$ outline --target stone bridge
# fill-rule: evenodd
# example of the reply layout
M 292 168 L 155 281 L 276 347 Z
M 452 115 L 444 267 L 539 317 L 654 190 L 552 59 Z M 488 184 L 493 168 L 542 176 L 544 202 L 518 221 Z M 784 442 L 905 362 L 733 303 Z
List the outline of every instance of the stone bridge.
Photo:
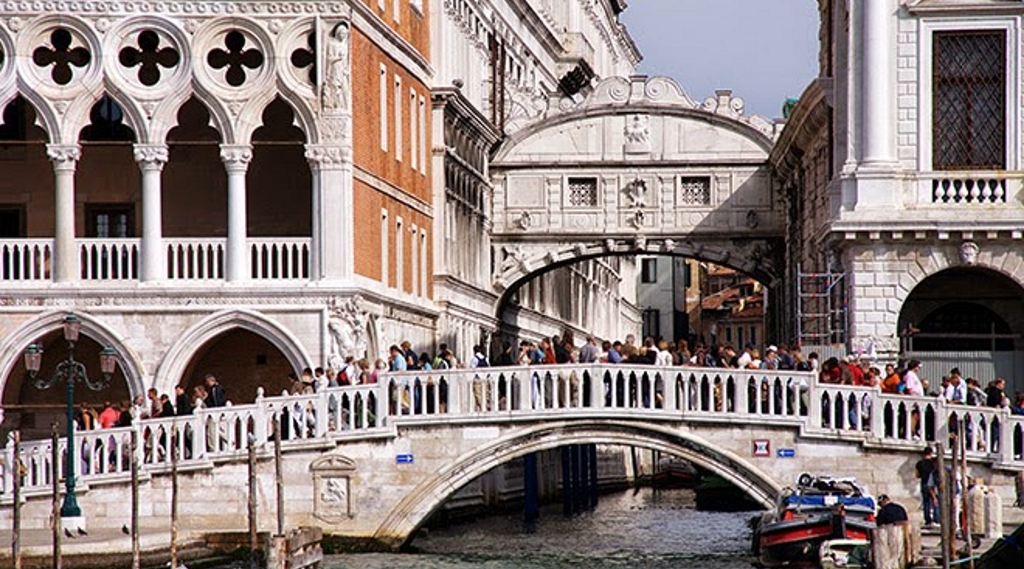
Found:
M 779 127 L 758 116 L 745 116 L 743 100 L 724 90 L 700 103 L 669 77 L 604 78 L 584 98 L 553 100 L 539 121 L 510 125 L 511 134 L 496 151 L 489 170 L 494 184 L 491 242 L 495 252 L 494 286 L 504 302 L 524 281 L 555 267 L 597 257 L 648 254 L 684 256 L 736 268 L 771 286 L 781 275 L 785 205 L 772 184 L 768 157 Z
M 130 519 L 130 433 L 136 429 L 140 443 L 136 457 L 141 466 L 140 508 L 142 529 L 166 527 L 170 511 L 172 447 L 180 480 L 179 528 L 183 536 L 246 528 L 247 441 L 256 441 L 260 531 L 274 531 L 276 516 L 272 432 L 275 422 L 282 428 L 286 527 L 315 524 L 331 533 L 389 548 L 400 547 L 456 491 L 491 469 L 532 452 L 574 444 L 619 445 L 652 449 L 685 458 L 728 479 L 765 506 L 802 472 L 855 476 L 875 492 L 886 492 L 915 508 L 913 466 L 925 444 L 946 441 L 952 421 L 965 421 L 970 474 L 984 477 L 1011 501 L 1013 476 L 1024 469 L 1024 418 L 1000 409 L 946 405 L 941 399 L 883 395 L 877 389 L 816 383 L 810 373 L 600 364 L 498 368 L 391 374 L 377 384 L 332 388 L 310 395 L 259 397 L 255 403 L 200 411 L 193 416 L 142 421 L 133 427 L 81 432 L 76 438 L 79 502 L 91 528 L 119 528 Z M 47 528 L 50 505 L 50 441 L 23 442 L 17 451 L 25 465 L 23 528 Z M 0 528 L 11 528 L 13 445 L 3 450 Z M 915 432 L 915 415 L 921 417 L 919 432 Z

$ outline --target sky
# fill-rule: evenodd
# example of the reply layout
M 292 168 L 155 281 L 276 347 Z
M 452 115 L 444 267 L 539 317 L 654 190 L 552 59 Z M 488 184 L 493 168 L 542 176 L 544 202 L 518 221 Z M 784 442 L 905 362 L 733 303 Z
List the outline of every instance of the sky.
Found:
M 782 116 L 781 108 L 786 98 L 797 98 L 817 74 L 818 30 L 818 10 L 816 0 L 628 0 L 625 12 L 620 16 L 644 57 L 638 72 L 651 76 L 664 75 L 674 78 L 695 101 L 701 102 L 717 89 L 730 89 L 746 103 L 745 113 L 760 115 L 770 119 Z

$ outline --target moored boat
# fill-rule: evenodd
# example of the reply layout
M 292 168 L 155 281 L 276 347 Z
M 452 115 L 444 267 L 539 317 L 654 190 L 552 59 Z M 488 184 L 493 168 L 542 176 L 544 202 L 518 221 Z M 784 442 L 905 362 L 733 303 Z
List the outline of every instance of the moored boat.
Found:
M 875 528 L 875 500 L 851 478 L 813 477 L 803 473 L 795 489 L 787 488 L 781 492 L 775 509 L 762 515 L 755 525 L 752 547 L 762 567 L 786 567 L 817 566 L 820 562 L 820 548 L 827 540 L 867 540 L 871 530 Z
M 669 489 L 678 489 L 683 488 L 690 489 L 695 488 L 701 479 L 699 471 L 690 463 L 683 461 L 665 459 L 658 463 L 657 468 L 651 478 L 651 483 L 654 488 Z

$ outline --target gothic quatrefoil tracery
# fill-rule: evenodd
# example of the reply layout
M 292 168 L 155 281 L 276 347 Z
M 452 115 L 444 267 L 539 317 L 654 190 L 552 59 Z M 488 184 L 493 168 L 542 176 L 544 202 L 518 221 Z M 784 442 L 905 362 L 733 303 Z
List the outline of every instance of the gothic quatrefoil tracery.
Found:
M 119 60 L 122 65 L 129 68 L 138 66 L 137 79 L 145 86 L 152 86 L 159 82 L 161 75 L 160 67 L 169 69 L 177 66 L 180 60 L 180 55 L 177 50 L 172 47 L 160 47 L 160 37 L 154 30 L 145 30 L 139 33 L 137 40 L 138 48 L 132 46 L 124 47 L 119 54 Z
M 291 53 L 290 60 L 293 65 L 300 69 L 309 68 L 308 74 L 311 85 L 317 85 L 316 52 L 315 32 L 310 32 L 307 36 L 307 45 L 296 49 Z
M 227 33 L 224 40 L 226 51 L 220 48 L 215 48 L 208 53 L 207 62 L 211 67 L 218 70 L 226 68 L 225 79 L 230 86 L 237 87 L 243 85 L 247 78 L 246 69 L 254 70 L 262 66 L 264 62 L 264 56 L 262 52 L 255 48 L 245 50 L 246 38 L 240 31 L 234 30 Z
M 71 48 L 73 37 L 70 31 L 65 28 L 57 28 L 51 33 L 50 40 L 51 46 L 40 46 L 33 51 L 32 58 L 35 65 L 41 68 L 52 66 L 51 77 L 56 84 L 63 85 L 70 83 L 74 75 L 73 67 L 84 68 L 91 62 L 91 53 L 84 47 Z

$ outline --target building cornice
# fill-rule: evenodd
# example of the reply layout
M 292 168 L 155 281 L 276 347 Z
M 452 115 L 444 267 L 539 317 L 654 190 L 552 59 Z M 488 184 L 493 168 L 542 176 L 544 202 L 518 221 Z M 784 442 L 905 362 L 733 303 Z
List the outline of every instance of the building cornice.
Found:
M 788 179 L 799 164 L 801 158 L 826 126 L 830 112 L 826 94 L 831 80 L 821 78 L 813 80 L 801 95 L 797 104 L 794 108 L 769 156 L 769 163 L 782 179 Z
M 387 44 L 393 45 L 398 49 L 398 53 L 385 50 L 396 61 L 421 82 L 426 85 L 430 85 L 430 78 L 435 74 L 428 59 L 376 15 L 366 3 L 358 1 L 351 1 L 353 8 L 353 19 L 359 29 L 378 45 Z
M 517 15 L 522 23 L 532 32 L 534 36 L 550 53 L 555 55 L 556 58 L 561 55 L 564 50 L 562 42 L 552 31 L 540 15 L 530 4 L 527 0 L 508 0 L 508 5 Z
M 459 88 L 451 87 L 440 87 L 432 89 L 432 102 L 434 108 L 443 108 L 446 114 L 450 112 L 458 119 L 457 126 L 471 129 L 471 138 L 480 140 L 488 149 L 501 139 L 501 134 L 498 130 L 464 95 Z
M 1020 0 L 987 1 L 973 0 L 969 1 L 959 0 L 912 0 L 905 3 L 906 11 L 912 15 L 957 15 L 1006 14 L 1019 15 L 1022 7 Z
M 416 197 L 399 190 L 384 180 L 373 174 L 361 168 L 357 164 L 353 172 L 353 178 L 382 193 L 402 204 L 428 217 L 433 217 L 433 209 L 432 205 Z

